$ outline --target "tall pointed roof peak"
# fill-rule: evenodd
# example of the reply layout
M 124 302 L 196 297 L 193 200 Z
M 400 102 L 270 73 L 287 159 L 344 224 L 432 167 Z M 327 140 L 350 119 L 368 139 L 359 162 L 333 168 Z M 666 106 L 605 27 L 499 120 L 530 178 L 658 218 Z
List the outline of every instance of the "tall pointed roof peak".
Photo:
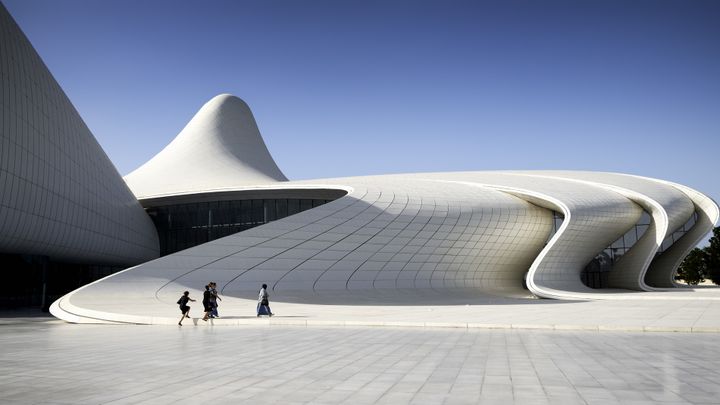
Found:
M 195 193 L 220 189 L 232 186 L 243 186 L 269 183 L 287 180 L 274 161 L 263 140 L 249 106 L 238 97 L 228 94 L 219 94 L 204 104 L 174 140 L 149 161 L 125 177 L 126 182 L 139 199 L 163 195 Z

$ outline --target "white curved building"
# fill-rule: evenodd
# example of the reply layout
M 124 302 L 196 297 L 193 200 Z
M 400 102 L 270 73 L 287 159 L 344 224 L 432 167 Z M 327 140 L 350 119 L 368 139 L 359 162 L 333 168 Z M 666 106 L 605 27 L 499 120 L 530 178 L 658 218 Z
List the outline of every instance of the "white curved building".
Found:
M 391 291 L 407 295 L 418 291 L 418 305 L 425 290 L 516 296 L 529 295 L 561 299 L 602 299 L 628 296 L 629 290 L 650 291 L 674 286 L 673 275 L 683 256 L 718 222 L 719 210 L 712 200 L 689 188 L 654 179 L 613 173 L 552 171 L 510 171 L 408 174 L 299 181 L 286 181 L 269 155 L 245 104 L 235 97 L 223 94 L 209 101 L 175 140 L 161 153 L 163 165 L 148 163 L 127 177 L 128 183 L 155 222 L 164 256 L 87 286 L 60 299 L 52 308 L 54 315 L 77 323 L 98 321 L 154 323 L 146 314 L 120 312 L 104 298 L 123 290 L 122 299 L 143 302 L 142 308 L 172 309 L 178 291 L 191 290 L 200 295 L 199 288 L 211 279 L 219 284 L 225 297 L 250 297 L 261 283 L 267 283 L 275 294 L 289 301 L 318 300 Z M 185 183 L 183 172 L 165 170 L 185 160 L 184 151 L 199 149 L 207 156 L 221 156 L 222 164 L 233 169 L 217 170 L 214 159 L 193 160 L 193 170 L 208 177 Z M 216 120 L 221 109 L 224 121 L 248 120 L 252 125 L 212 125 L 203 121 Z M 241 162 L 247 151 L 263 151 L 252 166 Z M 593 269 L 591 264 L 604 261 L 604 268 Z M 258 181 L 265 167 L 268 181 Z M 191 128 L 210 128 L 203 131 L 187 131 Z M 157 182 L 166 178 L 167 188 Z
M 349 297 L 375 296 L 388 292 L 409 297 L 405 302 L 422 304 L 423 291 L 569 299 L 608 299 L 631 296 L 633 291 L 655 291 L 676 286 L 672 277 L 683 258 L 717 223 L 720 213 L 717 204 L 701 193 L 684 186 L 650 178 L 614 173 L 555 171 L 502 171 L 406 174 L 295 181 L 288 181 L 271 157 L 248 107 L 240 98 L 225 94 L 208 101 L 174 140 L 147 163 L 122 179 L 6 10 L 0 6 L 2 73 L 2 159 L 0 163 L 0 253 L 14 256 L 37 255 L 57 261 L 134 266 L 68 293 L 50 307 L 55 316 L 73 322 L 163 323 L 175 316 L 177 295 L 187 289 L 195 295 L 210 280 L 217 282 L 227 300 L 254 295 L 259 284 L 268 283 L 275 296 L 290 301 L 334 302 Z

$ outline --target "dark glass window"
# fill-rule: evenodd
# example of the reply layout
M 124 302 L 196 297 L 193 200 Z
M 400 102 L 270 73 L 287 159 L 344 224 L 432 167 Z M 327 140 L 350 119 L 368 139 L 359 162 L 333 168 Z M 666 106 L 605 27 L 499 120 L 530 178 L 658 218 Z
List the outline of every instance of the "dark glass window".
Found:
M 276 220 L 323 204 L 333 200 L 305 199 L 257 199 L 255 200 L 242 200 L 207 202 L 156 207 L 147 209 L 148 214 L 155 224 L 160 240 L 161 255 L 164 255 L 178 251 Z
M 252 226 L 257 226 L 265 223 L 264 211 L 263 204 L 263 200 L 251 200 L 252 212 L 251 217 L 252 215 Z
M 231 201 L 229 205 L 230 207 L 230 216 L 231 218 L 230 223 L 234 226 L 239 229 L 242 223 L 242 201 Z
M 277 201 L 276 199 L 277 214 L 277 218 L 279 219 L 288 216 L 288 207 L 287 200 L 285 199 L 278 199 Z
M 252 209 L 251 211 L 252 204 L 251 200 L 243 200 L 241 203 L 241 223 L 244 229 L 247 229 L 252 226 Z
M 287 200 L 288 210 L 288 215 L 292 215 L 297 213 L 300 212 L 300 204 L 299 200 L 295 199 L 289 199 Z
M 275 200 L 271 199 L 266 199 L 265 201 L 264 199 L 265 209 L 265 217 L 268 222 L 278 219 L 278 217 L 276 207 Z
M 699 215 L 695 212 L 691 216 L 686 223 L 681 226 L 671 234 L 664 239 L 658 252 L 659 255 L 664 252 L 672 246 L 676 242 L 686 234 L 695 224 Z

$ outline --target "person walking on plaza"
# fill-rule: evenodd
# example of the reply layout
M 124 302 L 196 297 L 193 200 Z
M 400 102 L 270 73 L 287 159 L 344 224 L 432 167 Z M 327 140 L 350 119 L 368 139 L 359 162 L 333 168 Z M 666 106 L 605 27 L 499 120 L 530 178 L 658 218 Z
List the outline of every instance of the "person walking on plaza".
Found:
M 263 284 L 259 292 L 257 310 L 257 317 L 260 317 L 260 315 L 267 315 L 271 317 L 274 316 L 270 309 L 269 304 L 269 295 L 267 292 L 267 285 Z
M 203 294 L 203 301 L 202 301 L 204 309 L 204 314 L 202 319 L 203 321 L 207 321 L 212 310 L 211 301 L 212 293 L 210 290 L 210 286 L 209 284 L 205 286 L 205 290 Z
M 186 317 L 190 319 L 189 314 L 191 308 L 187 305 L 189 300 L 190 301 L 194 302 L 197 301 L 189 297 L 189 291 L 185 291 L 178 301 L 179 307 L 181 311 L 182 315 L 181 319 L 178 323 L 178 325 L 182 326 L 182 322 Z
M 222 301 L 218 294 L 217 289 L 216 290 L 217 284 L 214 282 L 209 283 L 211 295 L 212 294 L 210 302 L 212 310 L 211 311 L 210 317 L 213 318 L 219 318 L 218 309 L 217 311 L 218 305 L 218 300 Z

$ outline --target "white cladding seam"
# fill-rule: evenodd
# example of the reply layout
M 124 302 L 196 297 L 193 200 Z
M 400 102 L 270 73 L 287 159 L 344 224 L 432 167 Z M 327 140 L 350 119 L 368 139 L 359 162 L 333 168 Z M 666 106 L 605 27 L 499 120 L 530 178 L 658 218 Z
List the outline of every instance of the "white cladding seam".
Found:
M 182 194 L 190 190 L 218 187 L 270 184 L 287 180 L 274 161 L 267 148 L 250 109 L 245 102 L 237 97 L 227 94 L 220 94 L 204 104 L 177 137 L 153 158 L 124 178 L 139 200 L 158 196 Z
M 52 260 L 82 263 L 124 266 L 140 263 L 158 256 L 159 248 L 155 227 L 28 40 L 2 4 L 0 4 L 0 252 L 47 256 Z

